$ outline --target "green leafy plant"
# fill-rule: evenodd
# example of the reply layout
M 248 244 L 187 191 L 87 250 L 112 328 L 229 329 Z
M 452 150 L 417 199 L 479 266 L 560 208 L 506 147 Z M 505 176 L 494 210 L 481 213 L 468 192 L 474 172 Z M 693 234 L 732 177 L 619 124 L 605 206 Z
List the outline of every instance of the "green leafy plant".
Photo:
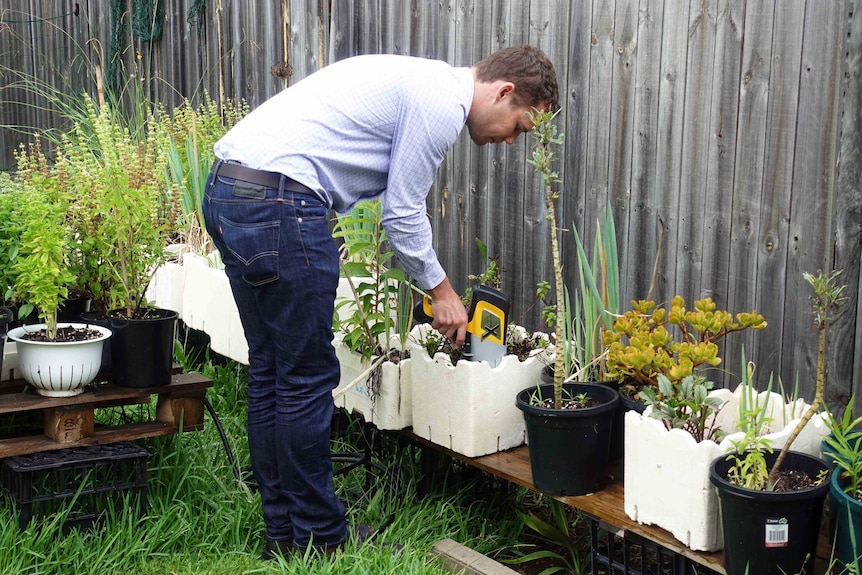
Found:
M 645 404 L 653 406 L 651 416 L 662 421 L 667 429 L 681 429 L 689 432 L 698 443 L 704 440 L 719 440 L 724 433 L 714 425 L 715 417 L 724 404 L 720 399 L 708 395 L 714 384 L 701 376 L 689 375 L 677 382 L 672 382 L 663 374 L 659 374 L 657 388 L 645 388 L 640 392 Z
M 92 298 L 92 307 L 101 318 L 113 312 L 128 318 L 145 317 L 148 305 L 145 299 L 146 289 L 156 268 L 167 260 L 166 247 L 172 230 L 165 215 L 173 207 L 163 199 L 160 181 L 163 169 L 157 154 L 158 147 L 152 139 L 136 140 L 127 129 L 115 122 L 109 109 L 87 104 L 87 122 L 75 125 L 63 138 L 58 148 L 57 165 L 62 172 L 64 181 L 76 198 L 70 207 L 68 221 L 76 239 L 74 258 L 79 279 Z
M 573 307 L 573 336 L 572 340 L 575 344 L 575 365 L 578 366 L 575 376 L 582 381 L 604 381 L 607 376 L 605 348 L 602 339 L 602 330 L 611 328 L 620 309 L 619 269 L 615 227 L 612 210 L 608 205 L 597 223 L 592 259 L 588 260 L 585 250 L 577 233 L 573 233 L 577 249 L 580 290 Z
M 387 356 L 390 337 L 397 333 L 402 337 L 402 347 L 406 347 L 406 338 L 409 333 L 412 304 L 403 271 L 389 266 L 395 253 L 388 251 L 386 234 L 382 224 L 382 207 L 379 200 L 367 200 L 357 204 L 350 213 L 337 217 L 332 236 L 342 239 L 346 256 L 340 264 L 344 276 L 350 284 L 352 297 L 338 302 L 333 322 L 334 329 L 342 334 L 344 344 L 352 351 L 359 354 L 367 361 L 373 356 L 383 358 Z M 341 319 L 338 312 L 345 309 L 352 310 Z
M 213 252 L 213 246 L 203 224 L 202 203 L 207 178 L 214 160 L 213 144 L 247 113 L 247 106 L 243 103 L 236 105 L 229 100 L 221 107 L 205 92 L 197 108 L 187 99 L 170 113 L 161 106 L 158 114 L 163 120 L 154 124 L 161 154 L 164 158 L 165 199 L 169 204 L 173 198 L 178 198 L 182 214 L 172 214 L 179 220 L 171 223 L 178 242 L 185 244 L 194 253 L 205 256 Z
M 18 205 L 20 181 L 6 172 L 0 172 L 0 221 L 5 222 L 0 228 L 0 302 L 4 305 L 12 305 L 14 295 L 14 277 L 12 265 L 20 249 L 21 237 L 20 230 L 14 225 L 14 218 Z
M 588 257 L 578 234 L 573 231 L 578 257 L 579 291 L 574 292 L 574 303 L 571 302 L 569 290 L 563 285 L 564 297 L 558 313 L 556 304 L 545 305 L 541 316 L 549 327 L 554 327 L 557 321 L 563 322 L 563 336 L 566 343 L 559 346 L 564 355 L 565 380 L 592 381 L 602 381 L 606 379 L 605 350 L 602 340 L 602 331 L 611 327 L 620 307 L 618 253 L 613 215 L 608 205 L 597 224 L 592 256 Z M 537 287 L 537 297 L 544 301 L 550 293 L 550 284 L 541 281 Z
M 10 215 L 12 220 L 6 223 L 20 235 L 16 253 L 11 262 L 11 279 L 14 296 L 24 304 L 19 309 L 19 317 L 27 316 L 33 308 L 37 309 L 40 320 L 46 324 L 46 337 L 53 341 L 57 336 L 57 312 L 68 295 L 69 286 L 74 283 L 75 277 L 68 267 L 67 254 L 70 249 L 70 235 L 65 224 L 65 216 L 68 205 L 55 171 L 50 167 L 38 144 L 30 148 L 29 153 L 21 150 L 18 155 L 17 186 L 7 191 L 14 199 L 15 207 Z
M 802 277 L 812 286 L 814 293 L 810 298 L 814 315 L 814 326 L 818 335 L 817 379 L 814 399 L 805 412 L 783 446 L 771 468 L 767 470 L 766 477 L 762 477 L 760 462 L 764 451 L 771 453 L 771 446 L 765 441 L 756 436 L 758 425 L 750 425 L 745 438 L 735 446 L 737 452 L 728 456 L 735 458 L 736 463 L 732 469 L 736 469 L 743 474 L 740 485 L 754 489 L 773 491 L 778 484 L 781 465 L 796 438 L 819 410 L 825 393 L 826 377 L 826 353 L 828 324 L 832 317 L 833 310 L 845 300 L 842 294 L 846 286 L 837 284 L 837 279 L 842 271 L 838 270 L 830 273 L 819 273 L 815 275 L 805 272 Z M 813 481 L 823 481 L 825 477 L 817 477 Z M 757 410 L 751 410 L 752 415 Z
M 645 386 L 656 387 L 658 375 L 663 374 L 673 383 L 693 374 L 699 366 L 718 366 L 721 362 L 717 342 L 729 334 L 747 329 L 762 330 L 768 325 L 763 316 L 754 312 L 736 314 L 735 318 L 728 312 L 716 309 L 716 305 L 710 297 L 695 301 L 693 310 L 687 310 L 683 296 L 675 296 L 672 301 L 669 310 L 658 306 L 651 300 L 632 301 L 632 309 L 617 317 L 611 328 L 603 332 L 603 342 L 608 347 L 607 376 L 632 382 L 639 390 Z
M 482 258 L 484 270 L 479 274 L 471 274 L 467 276 L 470 283 L 467 287 L 462 298 L 462 303 L 467 307 L 471 305 L 472 297 L 473 285 L 485 285 L 500 291 L 501 283 L 501 272 L 498 257 L 488 258 L 487 246 L 480 238 L 476 238 L 475 242 Z
M 559 549 L 561 552 L 545 549 L 533 552 L 518 558 L 504 561 L 510 564 L 524 564 L 540 559 L 551 559 L 558 560 L 562 565 L 551 566 L 541 571 L 540 575 L 552 575 L 556 573 L 583 573 L 586 560 L 584 551 L 585 545 L 572 527 L 566 513 L 566 506 L 557 500 L 551 499 L 549 505 L 551 516 L 550 521 L 541 518 L 535 513 L 516 510 L 518 516 L 526 527 L 537 534 L 544 541 Z M 581 519 L 578 514 L 574 523 Z
M 742 371 L 741 369 L 740 397 L 738 408 L 737 428 L 747 434 L 750 430 L 757 435 L 765 434 L 772 421 L 767 415 L 768 402 L 760 403 L 760 393 L 754 383 L 755 366 L 753 362 L 746 362 L 744 348 L 741 355 Z M 770 375 L 766 389 L 767 396 L 772 391 L 773 379 Z
M 852 414 L 853 398 L 851 397 L 839 420 L 830 415 L 826 420 L 827 425 L 831 434 L 824 439 L 825 443 L 832 451 L 828 454 L 840 474 L 842 488 L 846 494 L 858 501 L 862 501 L 862 429 L 858 429 L 862 421 L 862 417 L 853 418 Z
M 765 456 L 766 453 L 772 453 L 772 448 L 769 440 L 758 434 L 758 425 L 749 425 L 744 437 L 732 443 L 734 447 L 734 451 L 726 459 L 733 462 L 728 471 L 728 481 L 735 485 L 754 490 L 764 490 L 768 483 L 769 471 Z M 745 414 L 747 418 L 753 419 L 759 416 L 756 409 Z

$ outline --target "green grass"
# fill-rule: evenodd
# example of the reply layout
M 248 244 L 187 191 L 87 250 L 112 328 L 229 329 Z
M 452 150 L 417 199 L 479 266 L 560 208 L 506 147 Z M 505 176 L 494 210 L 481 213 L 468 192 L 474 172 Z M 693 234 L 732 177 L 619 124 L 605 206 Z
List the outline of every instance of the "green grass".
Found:
M 245 368 L 234 364 L 222 367 L 207 363 L 202 370 L 215 382 L 208 394 L 227 436 L 244 482 L 237 482 L 212 419 L 207 417 L 204 431 L 138 442 L 149 450 L 147 516 L 139 520 L 126 500 L 109 507 L 103 524 L 93 529 L 64 532 L 61 525 L 68 510 L 32 522 L 24 532 L 17 528 L 17 510 L 8 496 L 0 496 L 0 574 L 43 575 L 74 573 L 78 575 L 221 575 L 282 573 L 339 575 L 377 573 L 444 574 L 430 551 L 435 542 L 447 537 L 499 559 L 518 557 L 520 543 L 527 535 L 514 509 L 525 505 L 535 508 L 537 498 L 521 489 L 505 489 L 502 483 L 488 490 L 489 479 L 472 469 L 448 463 L 442 468 L 442 481 L 427 498 L 418 497 L 419 464 L 416 449 L 398 443 L 397 437 L 383 436 L 378 448 L 378 460 L 388 466 L 389 474 L 377 474 L 369 492 L 364 489 L 365 474 L 361 468 L 336 477 L 336 488 L 348 511 L 348 522 L 379 525 L 390 515 L 395 519 L 377 540 L 402 544 L 405 549 L 395 553 L 388 547 L 367 543 L 360 547 L 350 545 L 331 557 L 298 554 L 285 561 L 260 561 L 264 530 L 259 499 L 252 489 L 245 432 Z M 354 420 L 334 438 L 334 451 L 353 449 L 359 442 L 358 424 Z M 139 408 L 99 411 L 97 418 L 104 421 L 141 416 Z

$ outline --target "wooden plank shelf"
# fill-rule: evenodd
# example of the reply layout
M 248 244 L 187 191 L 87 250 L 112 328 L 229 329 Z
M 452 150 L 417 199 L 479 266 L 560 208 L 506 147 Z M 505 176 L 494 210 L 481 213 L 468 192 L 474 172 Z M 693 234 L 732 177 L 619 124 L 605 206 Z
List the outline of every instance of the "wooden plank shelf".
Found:
M 560 501 L 579 510 L 594 519 L 600 521 L 612 530 L 632 533 L 654 542 L 669 550 L 721 575 L 725 575 L 723 552 L 703 552 L 691 550 L 680 542 L 669 532 L 659 527 L 641 524 L 628 517 L 624 510 L 624 488 L 622 480 L 622 468 L 618 466 L 611 469 L 611 482 L 602 490 L 593 494 L 581 496 L 554 497 Z M 480 457 L 470 458 L 415 435 L 410 429 L 402 432 L 408 440 L 418 445 L 429 448 L 512 483 L 539 492 L 533 484 L 528 447 L 524 446 Z M 828 570 L 831 547 L 826 528 L 821 534 L 814 570 L 815 575 L 824 575 Z
M 35 391 L 26 389 L 26 383 L 20 380 L 5 381 L 0 384 L 0 418 L 29 412 L 43 415 L 43 433 L 4 438 L 0 438 L 0 458 L 8 457 L 84 445 L 104 444 L 179 433 L 181 423 L 183 431 L 196 431 L 203 428 L 205 391 L 212 386 L 211 380 L 198 373 L 175 373 L 168 385 L 160 387 L 140 388 L 119 387 L 109 383 L 102 383 L 90 386 L 81 394 L 70 397 L 55 398 L 38 395 Z M 149 404 L 153 397 L 157 396 L 156 415 L 154 420 L 100 426 L 95 423 L 95 409 L 130 405 Z
M 722 552 L 712 553 L 696 552 L 684 546 L 665 530 L 654 526 L 642 525 L 630 519 L 624 512 L 622 474 L 621 469 L 612 469 L 612 480 L 605 489 L 591 495 L 568 497 L 555 497 L 560 501 L 580 510 L 591 517 L 607 524 L 616 529 L 622 529 L 637 534 L 720 574 L 725 574 Z M 538 492 L 533 483 L 528 450 L 526 446 L 475 458 L 470 458 L 447 449 L 407 431 L 406 434 L 409 440 L 423 446 L 428 447 L 507 481 Z

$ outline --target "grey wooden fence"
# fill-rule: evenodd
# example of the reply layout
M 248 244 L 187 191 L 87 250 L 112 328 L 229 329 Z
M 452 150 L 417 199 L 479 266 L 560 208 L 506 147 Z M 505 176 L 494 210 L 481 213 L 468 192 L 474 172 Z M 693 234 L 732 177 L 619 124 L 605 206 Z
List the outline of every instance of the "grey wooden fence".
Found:
M 0 152 L 3 167 L 11 165 L 11 150 L 24 138 L 8 126 L 52 126 L 61 120 L 27 90 L 15 88 L 16 70 L 69 90 L 94 92 L 95 63 L 107 71 L 111 58 L 121 57 L 127 71 L 123 81 L 135 81 L 168 106 L 206 91 L 215 98 L 245 99 L 252 108 L 279 90 L 335 60 L 363 53 L 395 53 L 440 59 L 465 67 L 498 48 L 520 43 L 540 45 L 556 64 L 564 105 L 558 123 L 567 136 L 560 166 L 567 285 L 576 286 L 572 233 L 578 232 L 590 247 L 598 215 L 609 204 L 616 221 L 624 301 L 649 296 L 664 302 L 677 293 L 689 300 L 709 295 L 731 312 L 757 309 L 770 321 L 767 330 L 728 341 L 724 368 L 739 373 L 742 349 L 757 365 L 760 383 L 773 373 L 811 398 L 817 350 L 804 271 L 842 269 L 848 299 L 834 325 L 829 349 L 830 403 L 844 403 L 859 387 L 862 370 L 862 310 L 859 287 L 862 246 L 862 88 L 862 17 L 851 0 L 323 0 L 165 0 L 163 37 L 147 43 L 130 32 L 132 2 L 126 0 L 125 31 L 119 32 L 107 1 L 6 0 L 0 11 Z M 531 327 L 540 327 L 533 289 L 538 281 L 551 279 L 548 227 L 541 186 L 528 163 L 529 137 L 510 145 L 477 147 L 462 136 L 446 159 L 428 199 L 439 254 L 455 286 L 466 286 L 468 275 L 483 269 L 475 239 L 485 242 L 504 268 L 504 289 L 513 298 L 513 317 Z

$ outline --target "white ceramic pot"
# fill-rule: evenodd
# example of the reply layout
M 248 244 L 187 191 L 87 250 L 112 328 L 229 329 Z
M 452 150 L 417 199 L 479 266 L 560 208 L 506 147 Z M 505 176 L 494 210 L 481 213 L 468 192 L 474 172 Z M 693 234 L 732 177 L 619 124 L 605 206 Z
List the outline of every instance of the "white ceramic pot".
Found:
M 44 324 L 29 325 L 9 330 L 8 338 L 16 343 L 18 359 L 18 371 L 23 378 L 36 389 L 39 394 L 51 397 L 65 397 L 80 394 L 85 386 L 94 380 L 101 367 L 103 342 L 111 336 L 111 331 L 107 328 L 90 324 L 74 323 L 62 323 L 57 327 L 86 327 L 99 332 L 101 336 L 91 340 L 76 342 L 48 342 L 32 341 L 22 338 L 26 333 L 44 329 Z

